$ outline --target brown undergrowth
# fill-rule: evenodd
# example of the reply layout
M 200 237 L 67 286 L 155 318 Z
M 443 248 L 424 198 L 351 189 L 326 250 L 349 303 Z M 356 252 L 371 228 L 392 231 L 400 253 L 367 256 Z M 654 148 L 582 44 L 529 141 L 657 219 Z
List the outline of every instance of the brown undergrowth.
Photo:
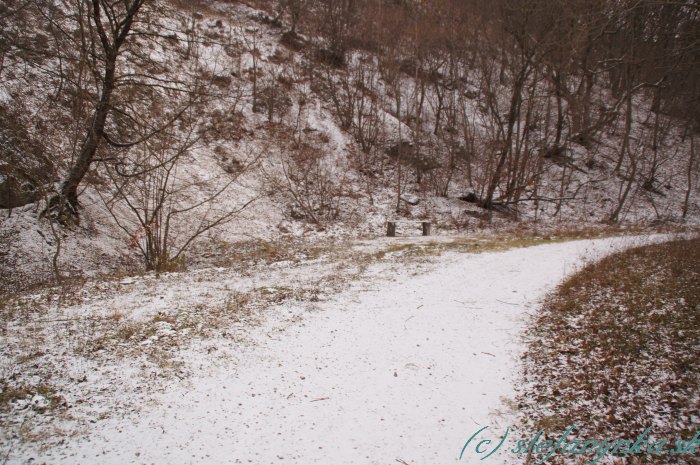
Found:
M 652 427 L 649 437 L 654 440 L 669 439 L 668 450 L 676 450 L 676 439 L 691 439 L 700 427 L 700 399 L 697 388 L 700 384 L 700 254 L 700 238 L 634 248 L 611 256 L 585 268 L 565 281 L 545 302 L 541 310 L 531 322 L 527 334 L 529 345 L 524 357 L 524 381 L 518 401 L 526 431 L 534 433 L 541 431 L 555 440 L 571 425 L 576 425 L 575 436 L 587 439 L 636 439 L 647 427 Z M 699 464 L 698 452 L 664 457 L 645 454 L 628 455 L 621 453 L 608 457 L 626 463 L 652 463 Z M 560 460 L 570 463 L 571 457 L 559 456 Z

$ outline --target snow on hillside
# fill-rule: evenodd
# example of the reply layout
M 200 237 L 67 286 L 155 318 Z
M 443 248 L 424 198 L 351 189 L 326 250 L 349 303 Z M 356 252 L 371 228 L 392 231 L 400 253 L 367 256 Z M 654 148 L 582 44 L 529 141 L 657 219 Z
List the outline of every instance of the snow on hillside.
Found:
M 227 122 L 213 135 L 200 140 L 183 159 L 176 172 L 178 183 L 186 187 L 175 201 L 180 205 L 195 205 L 234 181 L 215 201 L 180 217 L 173 225 L 174 246 L 182 245 L 204 219 L 246 207 L 226 222 L 202 235 L 184 255 L 184 264 L 192 266 L 211 264 L 206 258 L 239 242 L 295 237 L 357 237 L 382 235 L 386 220 L 409 220 L 427 219 L 436 223 L 437 234 L 488 227 L 512 227 L 514 210 L 496 211 L 489 223 L 487 211 L 457 198 L 472 192 L 466 179 L 454 179 L 445 198 L 421 187 L 409 174 L 403 186 L 406 195 L 417 199 L 417 206 L 401 201 L 401 214 L 396 213 L 395 168 L 391 159 L 381 152 L 382 174 L 365 175 L 357 170 L 355 158 L 364 156 L 357 140 L 341 126 L 335 106 L 317 82 L 308 80 L 309 67 L 319 75 L 314 79 L 359 85 L 351 67 L 367 57 L 352 55 L 349 70 L 316 69 L 305 52 L 283 44 L 283 29 L 271 24 L 266 13 L 248 6 L 229 2 L 214 4 L 195 14 L 174 8 L 160 21 L 182 41 L 181 45 L 151 51 L 151 55 L 174 74 L 206 69 L 223 97 L 210 103 L 206 116 Z M 133 272 L 143 268 L 142 259 L 132 244 L 143 229 L 114 191 L 102 193 L 89 185 L 81 196 L 83 222 L 72 230 L 52 231 L 48 222 L 36 219 L 44 204 L 30 205 L 9 211 L 0 224 L 3 263 L 0 272 L 5 291 L 52 279 L 51 263 L 60 242 L 58 261 L 62 273 L 72 277 L 114 272 Z M 626 181 L 612 172 L 620 128 L 611 126 L 595 150 L 595 164 L 585 167 L 593 155 L 574 143 L 565 158 L 544 160 L 545 181 L 539 194 L 542 202 L 525 201 L 518 206 L 517 218 L 525 223 L 536 220 L 559 225 L 597 225 L 609 215 Z M 685 191 L 685 168 L 673 158 L 688 151 L 688 142 L 673 130 L 662 146 L 655 187 L 659 193 L 634 187 L 619 218 L 624 222 L 644 225 L 678 221 Z M 388 141 L 398 142 L 398 132 L 409 144 L 413 129 L 397 119 L 397 108 L 385 107 L 378 112 L 379 130 Z M 255 70 L 258 88 L 279 91 L 278 114 L 270 116 L 265 108 L 252 108 L 252 74 Z M 190 37 L 179 29 L 192 23 L 198 41 L 193 57 L 183 59 L 184 42 Z M 493 130 L 480 114 L 476 100 L 468 102 L 477 132 Z M 292 150 L 300 150 L 299 156 L 319 157 L 319 164 L 295 164 L 290 161 Z M 367 81 L 375 93 L 392 91 L 379 75 Z M 408 74 L 401 81 L 407 96 L 418 91 Z M 699 211 L 694 195 L 687 223 L 696 224 Z M 640 109 L 633 124 L 641 139 L 645 123 Z M 425 126 L 432 124 L 434 109 L 426 108 Z M 292 185 L 290 179 L 308 176 L 313 169 L 312 179 Z M 123 227 L 117 226 L 107 206 L 115 211 Z M 546 199 L 568 199 L 559 203 Z

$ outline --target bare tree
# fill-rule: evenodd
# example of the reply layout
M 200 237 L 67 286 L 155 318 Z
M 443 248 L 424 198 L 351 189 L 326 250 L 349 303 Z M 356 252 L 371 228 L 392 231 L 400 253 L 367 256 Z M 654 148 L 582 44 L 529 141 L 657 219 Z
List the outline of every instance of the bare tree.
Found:
M 341 201 L 345 194 L 345 174 L 343 168 L 326 157 L 320 145 L 326 138 L 320 133 L 317 140 L 309 138 L 301 142 L 295 141 L 293 128 L 278 127 L 273 134 L 275 144 L 285 147 L 285 151 L 279 151 L 276 157 L 271 158 L 264 171 L 266 185 L 270 193 L 289 198 L 292 202 L 290 215 L 298 219 L 302 219 L 317 225 L 324 225 L 339 218 Z
M 242 175 L 258 162 L 261 153 L 237 153 L 239 158 L 238 169 L 233 173 L 221 172 L 204 183 L 188 175 L 186 165 L 196 162 L 191 158 L 200 145 L 201 133 L 198 119 L 188 113 L 186 130 L 169 128 L 148 139 L 119 164 L 107 169 L 107 173 L 114 187 L 113 195 L 100 194 L 116 224 L 129 238 L 129 244 L 140 252 L 147 270 L 166 271 L 183 266 L 184 254 L 198 237 L 229 222 L 260 197 L 256 196 L 241 199 L 240 203 L 232 205 L 222 200 Z
M 697 171 L 697 165 L 696 150 L 694 136 L 691 136 L 690 145 L 690 153 L 688 159 L 688 163 L 686 171 L 686 177 L 687 185 L 682 208 L 682 218 L 685 222 L 689 209 L 690 199 L 693 188 L 693 180 L 694 176 Z
M 77 158 L 72 164 L 61 185 L 59 194 L 51 199 L 49 208 L 56 209 L 59 215 L 78 216 L 78 189 L 86 174 L 94 161 L 97 151 L 105 136 L 105 129 L 108 117 L 113 113 L 112 97 L 118 82 L 118 61 L 129 38 L 135 21 L 146 0 L 125 0 L 116 4 L 112 4 L 104 0 L 92 0 L 87 3 L 87 11 L 78 10 L 81 28 L 87 28 L 88 32 L 83 31 L 84 46 L 100 51 L 93 58 L 94 62 L 92 71 L 98 84 L 98 93 L 92 115 Z
M 290 20 L 290 32 L 293 36 L 297 34 L 297 27 L 302 20 L 304 14 L 310 7 L 312 3 L 308 0 L 280 0 L 279 4 L 283 12 L 286 13 Z

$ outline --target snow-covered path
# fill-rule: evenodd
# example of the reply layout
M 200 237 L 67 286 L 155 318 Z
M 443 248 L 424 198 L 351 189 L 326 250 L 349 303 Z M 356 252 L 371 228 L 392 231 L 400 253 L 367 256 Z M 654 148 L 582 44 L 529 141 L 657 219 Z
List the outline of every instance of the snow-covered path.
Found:
M 497 253 L 445 255 L 440 268 L 412 277 L 409 270 L 394 281 L 365 279 L 305 317 L 303 322 L 273 335 L 261 329 L 255 347 L 241 348 L 235 362 L 213 366 L 202 360 L 191 361 L 201 367 L 189 381 L 175 385 L 160 397 L 158 406 L 145 406 L 141 415 L 99 422 L 86 438 L 47 452 L 38 462 L 82 464 L 319 464 L 456 464 L 464 442 L 482 425 L 503 426 L 513 421 L 503 401 L 512 395 L 521 343 L 519 337 L 529 309 L 534 309 L 539 299 L 585 259 L 592 259 L 633 244 L 632 239 L 605 239 L 551 244 Z M 514 457 L 493 457 L 484 462 L 497 465 Z M 380 276 L 381 266 L 372 271 Z

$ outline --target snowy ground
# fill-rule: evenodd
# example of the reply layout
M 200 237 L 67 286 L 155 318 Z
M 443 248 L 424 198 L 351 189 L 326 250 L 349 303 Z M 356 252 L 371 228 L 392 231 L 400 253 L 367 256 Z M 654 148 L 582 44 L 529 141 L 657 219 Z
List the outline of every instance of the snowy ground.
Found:
M 661 238 L 657 236 L 576 241 L 478 254 L 447 253 L 427 266 L 394 266 L 386 260 L 374 263 L 342 292 L 319 302 L 284 301 L 278 305 L 289 312 L 276 312 L 254 329 L 248 344 L 229 339 L 199 342 L 184 352 L 186 378 L 175 378 L 141 407 L 88 424 L 84 434 L 58 442 L 41 451 L 9 446 L 7 463 L 116 464 L 277 464 L 457 464 L 463 445 L 476 430 L 487 425 L 498 431 L 515 421 L 510 408 L 522 345 L 520 334 L 527 317 L 544 293 L 585 262 L 626 247 Z M 491 464 L 513 463 L 513 457 L 502 454 L 484 461 Z M 104 403 L 117 403 L 120 391 L 104 393 Z M 460 463 L 479 460 L 467 452 Z M 287 313 L 303 316 L 297 319 L 275 317 Z M 198 295 L 205 295 L 199 278 Z

